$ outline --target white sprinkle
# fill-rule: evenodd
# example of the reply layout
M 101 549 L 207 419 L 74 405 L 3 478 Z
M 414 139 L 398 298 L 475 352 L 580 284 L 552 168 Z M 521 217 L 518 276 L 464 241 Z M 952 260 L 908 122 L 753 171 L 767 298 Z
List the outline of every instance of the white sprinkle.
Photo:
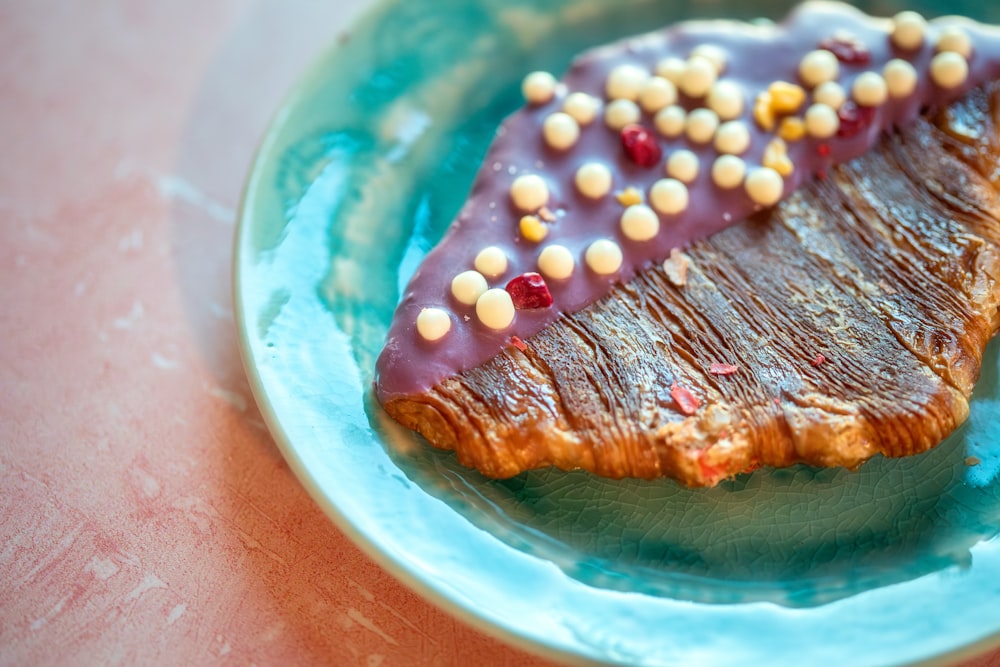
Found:
M 620 218 L 620 226 L 623 233 L 626 237 L 634 241 L 646 241 L 655 237 L 659 230 L 659 218 L 651 208 L 643 204 L 636 204 L 626 208 Z
M 917 73 L 914 67 L 908 61 L 901 59 L 891 59 L 883 69 L 883 74 L 889 95 L 894 98 L 901 98 L 909 96 L 915 91 L 917 83 Z
M 694 181 L 698 175 L 700 166 L 699 159 L 696 154 L 691 151 L 684 149 L 680 149 L 671 154 L 666 163 L 666 174 L 684 183 L 690 183 Z
M 485 326 L 495 330 L 504 330 L 514 321 L 515 309 L 510 294 L 502 288 L 493 288 L 482 294 L 476 304 L 476 312 L 479 319 Z
M 822 103 L 838 111 L 846 100 L 846 92 L 838 82 L 834 81 L 826 81 L 815 88 L 813 92 L 813 101 L 817 103 Z
M 686 112 L 681 106 L 673 105 L 660 110 L 654 117 L 654 124 L 658 132 L 669 138 L 675 138 L 679 136 L 683 133 L 686 122 Z
M 739 157 L 732 155 L 723 155 L 714 160 L 711 172 L 713 181 L 717 186 L 723 189 L 732 189 L 738 187 L 743 181 L 746 171 L 746 166 L 744 161 Z
M 687 65 L 683 59 L 676 57 L 668 57 L 661 60 L 656 64 L 655 71 L 656 75 L 666 79 L 677 85 L 679 85 Z
M 800 78 L 807 87 L 815 87 L 822 83 L 836 79 L 839 72 L 839 64 L 835 55 L 827 50 L 819 49 L 807 53 L 800 62 L 799 73 Z
M 438 340 L 445 336 L 449 331 L 451 327 L 451 319 L 447 312 L 442 309 L 430 307 L 432 308 L 422 308 L 416 320 L 417 331 L 425 340 L 432 341 Z
M 612 189 L 612 175 L 609 169 L 605 164 L 598 162 L 589 162 L 582 165 L 577 171 L 574 179 L 577 189 L 584 195 L 592 199 L 597 199 L 603 197 Z
M 659 212 L 666 215 L 675 215 L 681 213 L 687 208 L 689 201 L 689 195 L 687 187 L 679 180 L 671 178 L 664 178 L 655 182 L 649 191 L 649 199 L 652 206 Z
M 707 108 L 699 108 L 690 112 L 687 116 L 685 127 L 687 137 L 693 142 L 701 144 L 711 141 L 719 125 L 719 117 L 715 112 Z
M 760 205 L 769 206 L 776 204 L 780 199 L 783 193 L 784 181 L 780 174 L 774 169 L 767 167 L 758 167 L 750 171 L 745 180 L 745 189 L 751 200 Z
M 551 73 L 542 71 L 536 71 L 527 75 L 522 82 L 521 90 L 525 99 L 529 104 L 538 105 L 549 102 L 554 96 L 556 85 L 556 80 Z
M 484 276 L 477 271 L 469 270 L 456 275 L 453 279 L 451 285 L 451 291 L 456 300 L 465 305 L 474 305 L 482 294 L 488 289 L 488 284 Z
M 886 83 L 882 76 L 875 72 L 869 71 L 861 74 L 856 78 L 852 86 L 852 96 L 857 103 L 862 106 L 874 107 L 882 105 L 887 98 L 888 92 Z
M 720 119 L 725 120 L 735 119 L 743 113 L 745 102 L 744 95 L 741 87 L 729 80 L 716 81 L 709 91 L 706 102 L 708 107 L 717 113 Z
M 947 26 L 942 31 L 938 39 L 935 49 L 939 52 L 949 51 L 958 53 L 967 59 L 971 56 L 972 50 L 972 43 L 969 34 L 962 28 L 958 26 Z
M 605 122 L 612 130 L 620 130 L 627 125 L 637 122 L 641 116 L 641 111 L 634 101 L 626 99 L 616 99 L 605 106 Z
M 507 269 L 507 258 L 503 250 L 495 246 L 490 246 L 481 250 L 476 256 L 474 262 L 474 266 L 478 271 L 486 276 L 495 277 L 502 275 Z
M 916 12 L 907 10 L 900 12 L 893 17 L 893 28 L 891 38 L 893 43 L 901 49 L 914 50 L 920 47 L 923 43 L 927 26 L 926 20 Z
M 661 109 L 676 102 L 677 98 L 677 89 L 674 83 L 664 78 L 657 76 L 649 78 L 645 83 L 639 93 L 639 102 L 642 109 L 649 113 L 656 113 Z
M 805 120 L 806 130 L 809 135 L 813 137 L 822 139 L 829 138 L 835 135 L 839 128 L 839 118 L 836 111 L 831 107 L 825 104 L 819 103 L 815 103 L 808 108 L 805 114 Z
M 561 112 L 555 112 L 547 117 L 543 123 L 543 133 L 546 143 L 551 147 L 558 150 L 566 150 L 576 144 L 580 134 L 580 129 L 575 119 L 567 113 Z
M 600 107 L 600 101 L 596 98 L 583 92 L 575 92 L 568 95 L 563 104 L 563 111 L 573 117 L 579 125 L 584 126 L 589 125 L 594 119 Z
M 574 269 L 575 262 L 571 253 L 566 247 L 554 244 L 545 247 L 540 253 L 538 259 L 538 266 L 540 271 L 545 277 L 558 280 L 566 279 L 571 276 Z
M 720 153 L 724 153 L 740 155 L 746 152 L 750 145 L 751 139 L 749 129 L 746 123 L 740 120 L 734 120 L 723 123 L 719 126 L 715 134 L 714 141 L 714 147 Z
M 966 60 L 961 54 L 950 51 L 944 51 L 934 56 L 930 65 L 931 79 L 941 88 L 954 88 L 964 83 L 968 76 L 968 64 Z
M 533 174 L 528 174 L 517 177 L 512 184 L 510 192 L 513 203 L 519 209 L 523 211 L 536 211 L 547 203 L 549 196 L 548 188 L 545 182 L 540 176 Z
M 596 273 L 603 275 L 609 275 L 618 271 L 621 266 L 623 258 L 621 248 L 613 241 L 606 239 L 599 239 L 590 244 L 585 253 L 585 260 L 588 266 Z
M 725 51 L 721 48 L 712 44 L 701 44 L 691 51 L 690 56 L 702 57 L 711 62 L 716 71 L 717 75 L 721 75 L 725 70 L 727 62 L 727 57 Z
M 716 81 L 718 72 L 714 64 L 704 56 L 691 56 L 686 62 L 685 69 L 678 86 L 682 92 L 693 98 L 700 98 L 706 95 Z
M 638 99 L 641 88 L 646 82 L 650 75 L 646 70 L 638 66 L 630 64 L 623 64 L 613 68 L 606 79 L 605 92 L 608 98 L 612 100 L 623 99 L 634 101 Z

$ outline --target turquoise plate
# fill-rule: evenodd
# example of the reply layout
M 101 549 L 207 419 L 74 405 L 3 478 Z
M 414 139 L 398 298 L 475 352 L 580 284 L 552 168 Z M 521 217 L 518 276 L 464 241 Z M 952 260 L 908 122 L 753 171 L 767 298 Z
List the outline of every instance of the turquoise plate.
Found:
M 235 293 L 244 358 L 257 399 L 283 453 L 315 499 L 347 534 L 395 576 L 459 617 L 524 648 L 574 663 L 646 665 L 897 665 L 950 660 L 1000 643 L 1000 461 L 995 444 L 1000 436 L 997 346 L 990 350 L 968 424 L 930 454 L 903 460 L 873 460 L 858 473 L 804 468 L 756 471 L 709 490 L 689 490 L 669 481 L 607 481 L 580 473 L 530 472 L 505 481 L 486 480 L 392 423 L 372 399 L 372 369 L 403 283 L 458 209 L 498 121 L 519 105 L 519 79 L 530 69 L 564 70 L 572 54 L 582 48 L 693 16 L 780 17 L 788 4 L 632 0 L 399 0 L 381 3 L 306 75 L 273 123 L 250 174 L 236 244 Z M 952 1 L 947 9 L 1000 23 L 1000 6 Z M 899 9 L 880 1 L 882 14 Z

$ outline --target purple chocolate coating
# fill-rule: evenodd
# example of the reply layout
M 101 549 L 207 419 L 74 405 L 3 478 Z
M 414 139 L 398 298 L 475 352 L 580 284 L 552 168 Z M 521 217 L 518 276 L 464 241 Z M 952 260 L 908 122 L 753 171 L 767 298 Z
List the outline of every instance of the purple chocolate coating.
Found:
M 663 149 L 663 161 L 647 169 L 630 162 L 623 150 L 619 133 L 606 126 L 600 111 L 592 124 L 582 127 L 578 143 L 567 151 L 554 151 L 542 139 L 542 121 L 561 107 L 566 94 L 581 91 L 605 101 L 604 86 L 608 73 L 617 65 L 632 63 L 653 71 L 656 63 L 669 55 L 684 59 L 700 44 L 721 46 L 728 58 L 721 79 L 731 80 L 745 91 L 743 119 L 751 133 L 751 147 L 742 156 L 749 170 L 761 164 L 764 148 L 776 133 L 763 131 L 751 117 L 756 95 L 777 80 L 800 84 L 798 69 L 801 58 L 839 31 L 848 33 L 870 51 L 871 62 L 861 65 L 841 63 L 838 79 L 850 98 L 852 80 L 865 71 L 881 72 L 886 62 L 897 57 L 911 62 L 919 77 L 915 93 L 903 99 L 890 99 L 876 110 L 873 124 L 853 136 L 820 140 L 809 137 L 787 144 L 795 171 L 785 178 L 784 196 L 832 165 L 854 158 L 874 145 L 883 131 L 913 121 L 923 109 L 944 106 L 976 86 L 1000 77 L 1000 31 L 961 19 L 943 19 L 930 22 L 922 48 L 905 52 L 891 45 L 889 19 L 873 19 L 844 4 L 808 3 L 795 10 L 782 24 L 772 27 L 730 22 L 691 22 L 587 52 L 577 59 L 563 81 L 565 87 L 550 103 L 524 108 L 505 120 L 484 160 L 469 197 L 441 243 L 430 252 L 412 278 L 397 309 L 385 345 L 376 365 L 376 388 L 380 402 L 423 392 L 443 379 L 483 363 L 510 344 L 512 335 L 525 340 L 562 316 L 580 310 L 608 293 L 614 284 L 628 282 L 636 273 L 664 260 L 673 248 L 681 248 L 741 221 L 762 207 L 753 203 L 742 187 L 723 191 L 711 181 L 711 165 L 718 154 L 711 144 L 696 145 L 683 136 L 670 140 L 655 132 L 651 116 L 644 112 L 640 123 L 652 131 Z M 543 246 L 552 243 L 566 246 L 577 260 L 571 278 L 547 281 L 555 302 L 550 308 L 517 311 L 513 324 L 503 332 L 490 329 L 478 322 L 474 306 L 463 305 L 451 296 L 451 278 L 471 268 L 479 250 L 492 244 L 506 251 L 509 266 L 503 275 L 488 279 L 489 287 L 502 287 L 514 276 L 538 270 L 537 257 Z M 647 194 L 652 183 L 666 176 L 663 164 L 673 151 L 684 148 L 694 151 L 701 163 L 697 179 L 689 184 L 690 204 L 679 215 L 660 215 L 660 232 L 650 241 L 636 242 L 623 237 L 619 221 L 624 208 L 612 194 L 630 185 Z M 509 190 L 517 175 L 536 173 L 547 181 L 551 198 L 546 206 L 558 216 L 543 243 L 526 242 L 517 231 L 522 213 L 511 204 Z M 945 90 L 931 82 L 929 69 L 938 35 L 946 25 L 958 25 L 968 32 L 973 44 L 968 77 L 962 85 Z M 590 160 L 607 164 L 613 176 L 612 193 L 596 201 L 579 194 L 573 181 L 577 168 Z M 591 242 L 600 238 L 616 240 L 625 257 L 619 273 L 600 277 L 587 267 L 582 256 Z M 416 318 L 424 307 L 440 307 L 452 314 L 451 331 L 437 342 L 424 341 L 416 329 Z M 705 104 L 681 95 L 677 103 L 689 110 Z

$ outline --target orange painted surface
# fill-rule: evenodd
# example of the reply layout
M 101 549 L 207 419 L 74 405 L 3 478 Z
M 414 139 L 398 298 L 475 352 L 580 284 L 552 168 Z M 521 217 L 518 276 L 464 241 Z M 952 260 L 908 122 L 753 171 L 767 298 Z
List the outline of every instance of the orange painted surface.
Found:
M 62 2 L 0 2 L 0 530 L 0 665 L 117 664 L 507 665 L 550 665 L 482 634 L 420 599 L 371 562 L 329 522 L 294 479 L 262 424 L 239 360 L 231 306 L 229 273 L 236 207 L 256 143 L 287 90 L 311 60 L 362 10 L 362 0 L 263 2 L 216 0 Z M 1000 665 L 1000 652 L 965 663 L 966 667 Z

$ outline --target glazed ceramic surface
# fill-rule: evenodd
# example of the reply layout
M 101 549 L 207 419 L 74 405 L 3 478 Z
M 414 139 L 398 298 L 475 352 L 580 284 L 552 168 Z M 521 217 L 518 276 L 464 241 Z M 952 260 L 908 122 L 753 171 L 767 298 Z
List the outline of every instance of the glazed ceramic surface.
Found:
M 754 472 L 708 490 L 689 490 L 670 481 L 602 480 L 583 473 L 535 471 L 502 481 L 485 479 L 392 422 L 372 398 L 373 367 L 402 287 L 458 209 L 497 124 L 520 104 L 519 85 L 524 73 L 537 69 L 563 72 L 573 54 L 584 48 L 690 17 L 781 18 L 789 3 L 686 3 L 663 1 L 402 0 L 382 3 L 307 74 L 276 118 L 250 175 L 237 242 L 235 293 L 245 360 L 258 399 L 276 439 L 301 480 L 334 520 L 385 567 L 428 597 L 470 622 L 530 649 L 565 660 L 628 665 L 760 665 L 807 664 L 897 665 L 943 660 L 1000 642 L 1000 402 L 997 344 L 988 351 L 969 422 L 927 455 L 904 460 L 875 459 L 856 473 L 800 467 Z M 946 10 L 1000 23 L 1000 8 L 962 2 L 915 5 L 929 15 Z M 879 2 L 873 11 L 890 14 L 901 7 Z

